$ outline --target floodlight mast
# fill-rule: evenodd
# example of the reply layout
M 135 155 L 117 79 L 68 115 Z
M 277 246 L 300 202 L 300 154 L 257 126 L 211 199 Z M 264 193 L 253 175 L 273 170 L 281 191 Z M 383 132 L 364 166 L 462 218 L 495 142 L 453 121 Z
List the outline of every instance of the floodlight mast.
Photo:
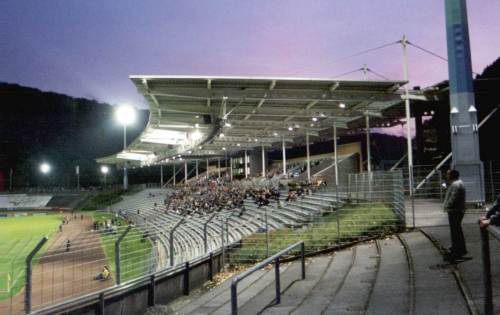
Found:
M 127 125 L 130 125 L 134 123 L 136 118 L 136 112 L 133 106 L 127 105 L 120 105 L 116 110 L 115 115 L 118 122 L 123 125 L 123 150 L 125 153 L 126 147 L 126 129 Z M 123 190 L 128 190 L 128 180 L 127 163 L 125 160 L 123 171 L 124 169 L 123 186 Z
M 101 168 L 101 172 L 104 176 L 104 190 L 106 190 L 107 186 L 107 174 L 109 173 L 109 169 L 108 166 L 102 166 Z

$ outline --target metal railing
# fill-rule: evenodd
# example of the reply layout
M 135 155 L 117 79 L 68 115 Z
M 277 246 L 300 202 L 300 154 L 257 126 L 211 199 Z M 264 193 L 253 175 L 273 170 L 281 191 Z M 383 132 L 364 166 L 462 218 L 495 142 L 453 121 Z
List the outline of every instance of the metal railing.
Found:
M 490 252 L 489 235 L 491 234 L 496 240 L 500 241 L 500 228 L 491 226 L 486 227 L 480 227 L 481 241 L 482 262 L 483 268 L 483 275 L 484 297 L 484 315 L 492 315 L 494 312 L 493 301 L 492 282 L 491 261 Z
M 300 246 L 301 256 L 301 279 L 305 279 L 305 247 L 303 241 L 299 241 L 257 264 L 251 268 L 241 274 L 236 276 L 232 281 L 231 286 L 231 315 L 237 315 L 238 311 L 237 298 L 237 287 L 238 283 L 255 272 L 265 267 L 274 261 L 275 271 L 275 284 L 276 300 L 276 304 L 280 304 L 281 299 L 280 276 L 280 257 L 288 253 L 294 249 Z

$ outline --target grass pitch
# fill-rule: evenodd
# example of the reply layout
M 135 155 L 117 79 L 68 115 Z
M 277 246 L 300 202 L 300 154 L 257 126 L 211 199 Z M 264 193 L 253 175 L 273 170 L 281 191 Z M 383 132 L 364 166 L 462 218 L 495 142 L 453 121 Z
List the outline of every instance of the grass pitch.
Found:
M 57 231 L 62 219 L 62 215 L 58 214 L 52 214 L 48 215 L 40 215 L 0 218 L 0 301 L 16 294 L 21 290 L 24 285 L 25 277 L 25 261 L 27 256 L 44 235 L 50 237 Z M 38 255 L 39 256 L 48 248 L 47 243 L 41 250 Z M 35 257 L 34 263 L 37 262 Z

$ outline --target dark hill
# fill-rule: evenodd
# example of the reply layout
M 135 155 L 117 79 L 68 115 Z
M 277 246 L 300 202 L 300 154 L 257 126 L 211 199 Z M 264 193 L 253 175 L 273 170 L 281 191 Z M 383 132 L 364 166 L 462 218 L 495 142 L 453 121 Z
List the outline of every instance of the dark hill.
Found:
M 81 98 L 74 98 L 66 95 L 50 92 L 44 92 L 37 89 L 25 87 L 14 84 L 0 83 L 0 171 L 6 179 L 11 168 L 14 172 L 14 183 L 17 187 L 26 185 L 31 186 L 40 184 L 41 179 L 37 169 L 40 161 L 47 161 L 53 165 L 54 171 L 48 180 L 43 178 L 43 183 L 48 184 L 58 183 L 62 186 L 73 187 L 75 183 L 75 166 L 80 164 L 82 185 L 89 185 L 98 183 L 97 167 L 93 159 L 117 152 L 123 148 L 123 130 L 114 120 L 112 106 L 92 100 Z M 144 128 L 148 119 L 148 112 L 143 110 L 139 112 L 139 119 L 135 126 L 128 128 L 127 139 L 129 143 L 137 137 Z

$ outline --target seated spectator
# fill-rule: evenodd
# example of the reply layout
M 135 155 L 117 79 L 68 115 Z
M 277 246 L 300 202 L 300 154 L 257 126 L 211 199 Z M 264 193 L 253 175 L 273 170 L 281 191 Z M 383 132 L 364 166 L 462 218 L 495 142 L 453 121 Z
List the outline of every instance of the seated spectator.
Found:
M 98 280 L 106 280 L 110 278 L 111 274 L 109 268 L 106 266 L 104 266 L 102 271 L 93 279 Z

